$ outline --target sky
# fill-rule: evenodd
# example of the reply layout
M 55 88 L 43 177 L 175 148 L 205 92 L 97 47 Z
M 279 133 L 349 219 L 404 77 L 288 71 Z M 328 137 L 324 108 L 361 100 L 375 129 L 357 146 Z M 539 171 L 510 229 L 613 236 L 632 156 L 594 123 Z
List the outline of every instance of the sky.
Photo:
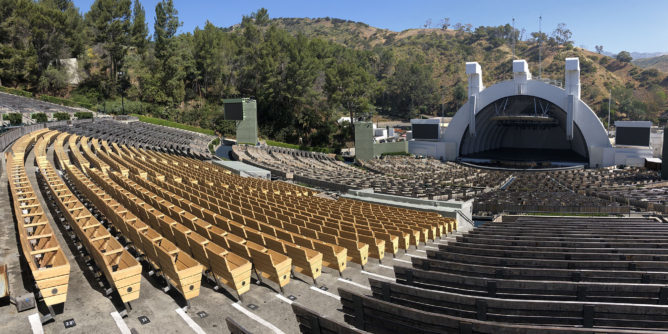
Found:
M 421 28 L 429 18 L 435 27 L 442 18 L 450 18 L 451 23 L 471 24 L 475 27 L 504 25 L 514 19 L 517 30 L 526 29 L 527 33 L 538 31 L 538 17 L 542 15 L 542 30 L 550 34 L 559 23 L 565 23 L 572 32 L 575 45 L 594 50 L 594 45 L 603 45 L 605 51 L 616 53 L 622 50 L 637 52 L 668 52 L 668 0 L 529 0 L 521 1 L 517 0 L 497 1 L 492 0 L 462 1 L 443 0 L 439 1 L 347 0 L 173 0 L 183 25 L 179 32 L 193 31 L 196 26 L 203 27 L 207 19 L 218 26 L 227 27 L 239 23 L 243 15 L 248 15 L 260 8 L 267 8 L 270 18 L 283 17 L 331 17 L 363 22 L 372 26 L 397 31 L 413 28 Z M 140 0 L 146 10 L 147 22 L 152 33 L 156 0 Z M 94 0 L 72 0 L 83 13 L 88 11 Z

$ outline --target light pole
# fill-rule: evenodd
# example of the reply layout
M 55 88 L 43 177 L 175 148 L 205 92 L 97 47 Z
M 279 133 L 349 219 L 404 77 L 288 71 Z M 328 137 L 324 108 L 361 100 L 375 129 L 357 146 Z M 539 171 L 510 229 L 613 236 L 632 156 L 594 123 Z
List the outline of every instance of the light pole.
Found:
M 608 127 L 608 136 L 610 136 L 610 126 L 611 108 L 611 88 L 609 91 L 609 95 L 608 112 L 608 119 L 607 123 Z
M 123 116 L 125 114 L 124 109 L 124 83 L 125 82 L 121 81 L 121 88 L 122 106 L 122 112 Z M 118 72 L 119 79 L 123 80 L 123 75 L 125 74 L 121 71 Z

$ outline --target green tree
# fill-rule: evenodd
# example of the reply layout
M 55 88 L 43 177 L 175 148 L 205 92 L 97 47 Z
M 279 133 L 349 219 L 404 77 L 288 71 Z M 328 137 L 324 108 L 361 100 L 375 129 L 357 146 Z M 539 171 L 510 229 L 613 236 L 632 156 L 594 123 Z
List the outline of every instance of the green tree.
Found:
M 353 127 L 356 116 L 362 113 L 366 113 L 372 110 L 372 106 L 371 102 L 374 97 L 376 83 L 372 75 L 363 68 L 357 64 L 348 53 L 347 57 L 343 57 L 336 62 L 327 72 L 326 81 L 326 90 L 328 95 L 328 99 L 333 106 L 341 108 L 349 113 L 349 117 L 353 120 Z
M 630 63 L 633 59 L 631 55 L 628 51 L 621 51 L 616 55 L 616 59 L 621 62 L 626 63 Z
M 217 100 L 228 94 L 234 94 L 235 90 L 231 84 L 233 60 L 236 50 L 236 46 L 229 36 L 219 28 L 215 27 L 211 22 L 207 21 L 203 29 L 196 28 L 193 34 L 193 54 L 196 65 L 197 75 L 194 88 L 197 94 L 205 97 L 213 101 Z
M 110 82 L 110 88 L 107 92 L 107 94 L 113 95 L 117 89 L 117 81 L 119 73 L 122 70 L 130 38 L 131 8 L 130 10 L 131 0 L 96 0 L 87 14 L 86 17 L 92 32 L 94 41 L 102 45 L 105 51 L 103 57 L 107 59 L 108 63 L 107 71 Z
M 133 7 L 133 12 L 131 32 L 131 43 L 137 50 L 138 54 L 143 54 L 146 50 L 148 43 L 148 28 L 147 24 L 145 20 L 145 11 L 139 0 L 135 0 Z
M 394 74 L 388 81 L 388 85 L 387 89 L 388 99 L 386 107 L 389 107 L 391 113 L 404 119 L 408 119 L 416 117 L 421 112 L 425 112 L 429 108 L 434 106 L 437 100 L 437 89 L 435 81 L 432 76 L 432 69 L 430 65 L 424 64 L 424 60 L 419 57 L 412 60 L 400 60 L 397 64 Z
M 163 99 L 156 101 L 165 104 L 177 104 L 182 102 L 185 97 L 185 87 L 184 82 L 185 74 L 182 61 L 177 55 L 175 36 L 178 28 L 182 24 L 178 19 L 178 12 L 174 7 L 172 0 L 163 0 L 157 3 L 155 10 L 156 14 L 154 28 L 155 56 L 158 62 L 157 70 L 155 74 L 160 85 L 158 90 L 162 91 L 162 95 Z

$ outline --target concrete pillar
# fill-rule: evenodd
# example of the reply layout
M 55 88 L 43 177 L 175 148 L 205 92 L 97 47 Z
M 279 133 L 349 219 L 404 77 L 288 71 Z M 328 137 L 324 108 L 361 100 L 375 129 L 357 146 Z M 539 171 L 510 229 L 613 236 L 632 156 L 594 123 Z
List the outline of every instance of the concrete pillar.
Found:
M 528 67 L 528 63 L 524 60 L 513 60 L 513 75 L 516 88 L 516 95 L 523 95 L 527 93 L 527 82 L 532 78 Z
M 575 58 L 566 58 L 565 67 L 565 90 L 568 97 L 567 106 L 567 111 L 566 136 L 568 140 L 573 140 L 573 135 L 574 121 L 576 117 L 578 109 L 581 91 L 580 84 L 580 75 L 579 58 L 573 57 Z
M 476 135 L 475 122 L 475 114 L 477 111 L 477 102 L 476 102 L 478 94 L 484 89 L 482 78 L 482 71 L 480 65 L 476 62 L 466 62 L 466 73 L 468 77 L 468 93 L 469 99 L 468 103 L 469 121 L 469 133 L 472 137 Z
M 566 58 L 565 63 L 565 88 L 567 95 L 573 95 L 579 99 L 581 98 L 580 73 L 579 58 L 575 57 L 571 58 Z

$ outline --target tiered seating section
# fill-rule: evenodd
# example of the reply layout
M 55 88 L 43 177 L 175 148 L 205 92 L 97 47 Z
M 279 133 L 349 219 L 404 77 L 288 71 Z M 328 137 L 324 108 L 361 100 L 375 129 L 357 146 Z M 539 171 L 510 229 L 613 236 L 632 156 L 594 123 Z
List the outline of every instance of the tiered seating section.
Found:
M 668 330 L 668 252 L 662 250 L 668 240 L 668 226 L 655 220 L 612 218 L 546 218 L 524 217 L 512 222 L 489 223 L 457 238 L 455 242 L 439 246 L 439 250 L 427 250 L 427 258 L 412 257 L 412 267 L 395 266 L 396 282 L 383 279 L 368 278 L 372 289 L 369 296 L 345 289 L 338 289 L 346 321 L 359 329 L 377 333 L 600 333 L 650 333 L 654 330 Z M 327 328 L 327 332 L 355 332 L 347 324 L 332 322 L 293 303 L 293 307 L 303 333 L 313 333 L 315 327 Z
M 66 302 L 70 270 L 70 265 L 56 236 L 50 225 L 44 209 L 41 205 L 28 177 L 25 167 L 25 161 L 27 153 L 36 142 L 39 137 L 49 130 L 44 129 L 33 132 L 18 139 L 13 145 L 11 151 L 5 154 L 7 175 L 8 179 L 15 219 L 18 226 L 18 237 L 23 255 L 26 260 L 40 295 L 49 308 L 54 305 Z
M 46 199 L 57 206 L 57 213 L 65 219 L 69 229 L 73 230 L 77 237 L 85 248 L 97 267 L 105 277 L 113 289 L 117 291 L 123 303 L 128 303 L 139 298 L 142 267 L 135 259 L 107 230 L 73 193 L 65 183 L 49 160 L 46 153 L 47 147 L 54 139 L 58 140 L 58 156 L 65 157 L 62 148 L 62 144 L 67 134 L 62 134 L 56 139 L 57 131 L 49 131 L 39 138 L 35 147 L 35 158 L 47 194 Z M 74 176 L 80 175 L 68 161 L 63 158 L 61 168 Z
M 110 141 L 128 145 L 171 153 L 185 155 L 199 159 L 210 159 L 211 155 L 208 149 L 208 145 L 215 137 L 189 131 L 146 123 L 137 121 L 128 123 L 105 119 L 87 123 L 83 123 L 70 127 L 54 127 L 54 129 L 75 133 L 82 136 L 95 137 Z
M 341 273 L 353 262 L 363 267 L 371 257 L 381 261 L 386 252 L 393 254 L 452 232 L 456 229 L 455 221 L 435 214 L 383 206 L 342 199 L 334 200 L 320 197 L 310 189 L 287 183 L 239 177 L 220 167 L 194 159 L 55 130 L 36 133 L 27 138 L 27 142 L 37 142 L 35 153 L 46 188 L 69 224 L 126 303 L 139 295 L 139 284 L 127 277 L 139 277 L 141 270 L 135 256 L 149 267 L 151 273 L 165 282 L 165 289 L 176 289 L 187 301 L 198 296 L 202 277 L 212 282 L 219 288 L 224 286 L 235 291 L 239 298 L 251 288 L 251 275 L 261 284 L 265 280 L 277 285 L 280 290 L 289 283 L 292 275 L 302 275 L 312 279 L 315 285 L 322 272 L 323 265 Z M 56 164 L 63 173 L 62 179 L 46 155 L 48 145 L 53 145 Z
M 419 159 L 411 157 L 387 157 L 363 162 L 361 168 L 343 163 L 328 155 L 276 147 L 237 145 L 232 149 L 239 160 L 270 170 L 275 175 L 333 190 L 342 191 L 353 189 L 373 188 L 374 192 L 412 197 L 445 200 L 451 199 L 466 200 L 475 198 L 474 212 L 481 214 L 491 213 L 550 212 L 575 213 L 628 213 L 631 208 L 668 213 L 668 204 L 667 200 L 668 184 L 660 182 L 657 172 L 639 168 L 570 169 L 546 171 L 510 171 L 475 168 L 450 162 L 443 163 L 433 159 Z

